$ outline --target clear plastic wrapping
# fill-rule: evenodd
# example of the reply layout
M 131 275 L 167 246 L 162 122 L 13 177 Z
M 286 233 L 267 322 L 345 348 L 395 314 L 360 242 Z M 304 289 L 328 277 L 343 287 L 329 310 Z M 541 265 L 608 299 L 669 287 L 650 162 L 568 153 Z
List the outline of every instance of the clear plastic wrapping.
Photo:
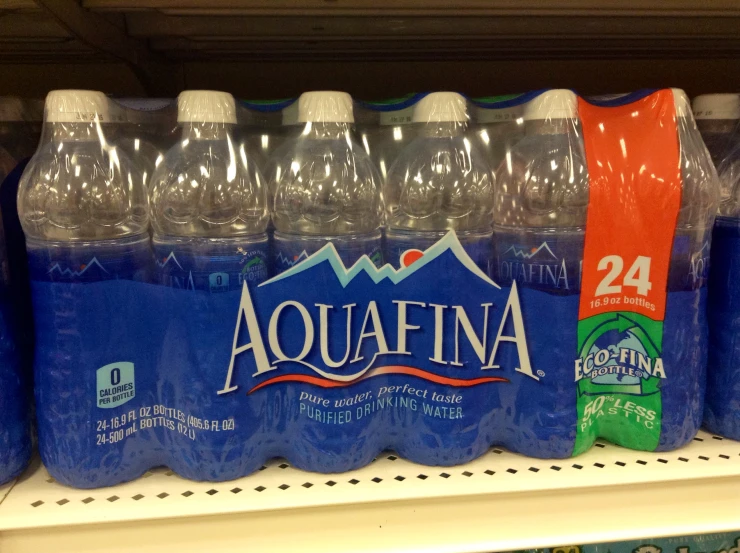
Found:
M 110 101 L 98 92 L 58 91 L 48 95 L 44 137 L 22 180 L 20 217 L 28 238 L 37 332 L 36 366 L 40 453 L 53 477 L 68 485 L 91 487 L 116 484 L 163 463 L 188 479 L 226 480 L 250 473 L 272 456 L 285 456 L 295 466 L 322 472 L 344 471 L 367 464 L 384 448 L 421 464 L 448 465 L 466 462 L 497 444 L 526 455 L 559 459 L 584 452 L 600 437 L 631 448 L 660 451 L 679 447 L 693 439 L 701 420 L 707 352 L 705 255 L 720 188 L 681 90 L 636 93 L 594 104 L 567 90 L 547 90 L 493 102 L 470 101 L 454 91 L 416 95 L 387 112 L 357 104 L 344 92 L 316 91 L 266 113 L 258 124 L 260 109 L 240 107 L 229 93 L 187 90 L 178 97 L 177 138 L 150 176 L 113 138 L 126 129 L 110 118 Z M 259 169 L 257 148 L 279 112 L 288 135 Z M 405 111 L 403 124 L 381 125 L 378 115 Z M 508 130 L 496 127 L 501 110 L 511 108 Z M 386 138 L 394 145 L 373 158 Z
M 740 440 L 740 349 L 737 337 L 740 333 L 740 295 L 736 275 L 740 254 L 740 94 L 711 94 L 694 98 L 693 107 L 698 127 L 717 170 L 721 189 L 721 202 L 714 228 L 711 255 L 710 290 L 709 302 L 710 342 L 705 419 L 705 424 L 710 431 Z

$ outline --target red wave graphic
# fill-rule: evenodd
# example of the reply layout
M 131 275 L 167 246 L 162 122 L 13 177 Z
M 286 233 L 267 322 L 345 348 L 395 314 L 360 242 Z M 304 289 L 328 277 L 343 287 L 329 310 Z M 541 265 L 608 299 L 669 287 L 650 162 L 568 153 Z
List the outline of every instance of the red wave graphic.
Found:
M 484 377 L 469 379 L 463 379 L 440 376 L 415 367 L 391 365 L 374 368 L 364 375 L 352 381 L 340 382 L 310 375 L 286 374 L 269 379 L 255 386 L 246 393 L 248 395 L 267 386 L 283 382 L 301 382 L 325 388 L 345 387 L 375 376 L 385 374 L 400 374 L 412 376 L 443 385 L 459 387 L 467 387 L 496 382 L 509 382 L 508 378 L 498 377 Z

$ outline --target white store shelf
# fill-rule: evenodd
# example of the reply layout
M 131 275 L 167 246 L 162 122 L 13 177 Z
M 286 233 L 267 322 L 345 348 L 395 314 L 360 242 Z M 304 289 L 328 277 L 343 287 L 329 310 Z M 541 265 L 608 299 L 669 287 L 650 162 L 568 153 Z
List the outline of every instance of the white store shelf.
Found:
M 198 483 L 181 479 L 165 468 L 155 469 L 132 483 L 96 490 L 76 490 L 57 484 L 37 461 L 15 484 L 0 489 L 0 552 L 93 552 L 205 551 L 402 552 L 484 552 L 740 529 L 740 443 L 701 433 L 690 446 L 673 453 L 634 452 L 604 442 L 578 458 L 552 461 L 527 458 L 495 448 L 471 463 L 456 467 L 426 467 L 407 462 L 388 452 L 363 469 L 349 473 L 328 475 L 298 471 L 279 459 L 249 477 L 225 483 Z

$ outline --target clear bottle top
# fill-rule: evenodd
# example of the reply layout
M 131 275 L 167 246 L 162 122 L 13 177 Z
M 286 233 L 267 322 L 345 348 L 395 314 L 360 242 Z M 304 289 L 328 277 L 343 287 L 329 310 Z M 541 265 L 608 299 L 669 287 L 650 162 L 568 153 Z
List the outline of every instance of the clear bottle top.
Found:
M 740 94 L 707 94 L 695 98 L 692 104 L 697 125 L 717 171 L 721 190 L 721 200 L 719 211 L 721 215 L 732 216 L 736 217 L 740 215 Z
M 178 98 L 178 124 L 181 129 L 181 139 L 167 153 L 155 170 L 151 182 L 152 224 L 155 234 L 162 236 L 213 238 L 229 238 L 261 233 L 266 230 L 268 218 L 265 182 L 256 164 L 247 154 L 244 144 L 237 143 L 233 137 L 236 120 L 235 101 L 229 93 L 214 91 L 184 91 Z
M 515 145 L 498 170 L 493 215 L 494 225 L 535 229 L 584 228 L 589 195 L 589 184 L 583 139 L 577 111 L 577 97 L 571 90 L 550 90 L 539 95 L 526 105 L 523 115 L 525 136 Z
M 381 228 L 383 205 L 380 187 L 380 178 L 369 157 L 353 136 L 352 126 L 354 122 L 352 98 L 344 92 L 318 91 L 303 93 L 298 101 L 298 122 L 304 125 L 299 136 L 285 144 L 275 156 L 271 187 L 274 192 L 273 219 L 277 231 L 289 233 L 312 235 L 345 235 L 369 233 Z
M 57 90 L 49 93 L 45 102 L 44 128 L 38 149 L 27 166 L 20 183 L 18 196 L 19 216 L 27 237 L 53 241 L 84 241 L 114 239 L 145 234 L 148 228 L 148 204 L 142 171 L 125 153 L 108 141 L 110 115 L 108 100 L 102 92 L 79 90 Z
M 720 202 L 720 187 L 716 169 L 695 122 L 688 97 L 683 90 L 673 88 L 673 92 L 680 153 L 680 168 L 682 180 L 682 199 L 677 224 L 679 228 L 694 228 L 701 229 L 711 225 Z
M 416 104 L 413 117 L 414 122 L 421 125 L 415 138 L 399 155 L 389 171 L 384 190 L 387 204 L 387 222 L 390 229 L 425 231 L 455 230 L 460 231 L 484 231 L 490 229 L 490 215 L 493 199 L 494 177 L 486 159 L 469 130 L 469 118 L 465 98 L 455 92 L 438 92 L 427 95 Z

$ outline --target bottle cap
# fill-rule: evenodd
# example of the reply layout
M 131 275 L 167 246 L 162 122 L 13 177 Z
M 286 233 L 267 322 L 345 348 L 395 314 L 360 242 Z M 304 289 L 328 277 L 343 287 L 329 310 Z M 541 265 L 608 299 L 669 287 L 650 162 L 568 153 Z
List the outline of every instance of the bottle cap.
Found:
M 298 123 L 316 122 L 327 123 L 354 123 L 352 99 L 350 95 L 344 92 L 328 91 L 314 91 L 303 93 L 298 100 Z
M 573 91 L 566 89 L 554 89 L 542 93 L 528 103 L 524 110 L 523 119 L 528 120 L 569 119 L 577 118 L 577 99 L 576 95 Z
M 110 118 L 108 98 L 101 92 L 85 90 L 55 90 L 48 93 L 45 104 L 45 121 L 52 123 L 71 123 L 108 122 Z
M 416 104 L 413 115 L 413 122 L 467 122 L 468 118 L 466 100 L 462 95 L 454 92 L 435 92 L 425 96 Z
M 235 102 L 232 95 L 225 92 L 201 90 L 183 91 L 178 97 L 178 122 L 237 124 Z
M 681 89 L 677 88 L 671 88 L 672 93 L 673 93 L 675 109 L 677 117 L 686 117 L 691 114 L 691 105 L 688 97 L 685 92 Z
M 693 101 L 693 111 L 695 119 L 712 119 L 733 120 L 740 119 L 740 94 L 708 94 L 697 96 Z

